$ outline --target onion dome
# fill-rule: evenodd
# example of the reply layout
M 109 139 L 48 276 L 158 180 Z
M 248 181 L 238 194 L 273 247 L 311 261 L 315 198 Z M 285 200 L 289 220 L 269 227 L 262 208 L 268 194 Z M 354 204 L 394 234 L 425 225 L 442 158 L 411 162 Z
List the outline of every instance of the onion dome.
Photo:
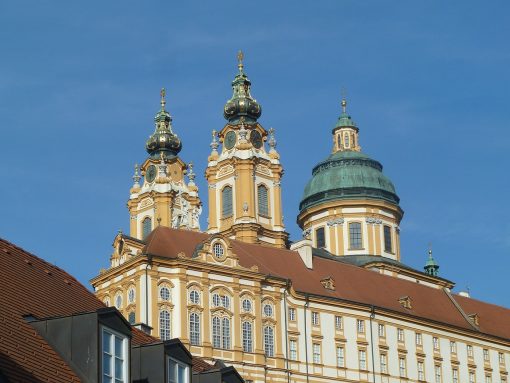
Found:
M 231 99 L 226 102 L 224 109 L 224 117 L 232 124 L 238 124 L 242 116 L 244 118 L 244 122 L 250 124 L 256 122 L 261 115 L 261 107 L 251 95 L 250 92 L 251 83 L 244 71 L 243 59 L 244 55 L 240 50 L 238 56 L 238 64 L 239 72 L 234 79 L 232 83 L 233 95 Z
M 345 110 L 345 99 L 342 103 L 343 111 L 338 120 L 333 131 L 335 139 L 335 148 L 333 153 L 313 168 L 312 177 L 305 187 L 302 199 L 300 203 L 300 211 L 329 201 L 348 199 L 373 199 L 382 200 L 397 205 L 399 201 L 395 188 L 390 179 L 383 174 L 383 167 L 381 163 L 372 159 L 365 154 L 361 152 L 357 143 L 359 130 Z M 349 141 L 354 141 L 355 145 L 337 142 L 347 134 L 351 134 Z
M 175 133 L 173 133 L 171 124 L 172 122 L 172 117 L 165 109 L 165 103 L 166 105 L 165 97 L 166 93 L 164 87 L 161 91 L 161 108 L 155 116 L 154 120 L 155 122 L 155 131 L 149 138 L 146 143 L 146 149 L 152 159 L 158 159 L 161 157 L 161 153 L 166 157 L 172 157 L 177 155 L 183 147 L 181 141 Z

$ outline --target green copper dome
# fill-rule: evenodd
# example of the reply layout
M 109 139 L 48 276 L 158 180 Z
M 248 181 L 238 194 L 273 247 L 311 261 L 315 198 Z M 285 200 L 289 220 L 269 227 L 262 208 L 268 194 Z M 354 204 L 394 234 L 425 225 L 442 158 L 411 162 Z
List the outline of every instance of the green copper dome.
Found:
M 149 138 L 146 143 L 146 149 L 152 159 L 159 159 L 162 152 L 167 157 L 172 157 L 177 155 L 183 147 L 181 141 L 178 137 L 172 130 L 172 118 L 165 108 L 166 101 L 165 100 L 165 89 L 161 89 L 161 108 L 154 117 L 155 125 L 155 131 Z
M 346 150 L 333 153 L 325 160 L 316 165 L 312 172 L 312 178 L 306 185 L 300 205 L 300 211 L 315 205 L 334 200 L 347 199 L 377 199 L 387 201 L 395 204 L 399 204 L 399 198 L 396 193 L 393 183 L 382 172 L 383 167 L 379 162 L 372 159 L 360 152 Z

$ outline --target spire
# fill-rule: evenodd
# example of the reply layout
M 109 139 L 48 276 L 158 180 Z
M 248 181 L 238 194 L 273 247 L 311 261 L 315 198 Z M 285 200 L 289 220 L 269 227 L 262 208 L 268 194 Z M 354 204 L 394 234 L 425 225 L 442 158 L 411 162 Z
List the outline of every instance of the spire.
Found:
M 242 51 L 239 51 L 237 56 L 239 73 L 235 77 L 232 83 L 233 95 L 229 101 L 225 104 L 224 111 L 224 116 L 230 124 L 234 125 L 239 123 L 241 117 L 245 118 L 245 123 L 249 125 L 257 121 L 261 114 L 261 107 L 251 95 L 250 92 L 251 83 L 244 71 L 244 55 Z
M 439 266 L 434 259 L 432 255 L 432 249 L 433 248 L 429 247 L 428 255 L 428 259 L 424 267 L 425 273 L 426 273 L 431 276 L 438 276 L 438 272 Z
M 347 114 L 347 102 L 345 96 L 343 96 L 341 101 L 341 105 L 342 111 L 338 119 L 334 129 L 335 130 L 339 128 L 346 127 L 350 127 L 355 129 L 358 130 L 357 126 L 351 118 L 351 116 Z
M 162 88 L 160 94 L 161 97 L 160 102 L 161 108 L 154 117 L 155 125 L 155 131 L 149 138 L 146 143 L 146 149 L 147 151 L 153 159 L 157 159 L 161 157 L 161 153 L 163 153 L 165 157 L 172 157 L 177 155 L 180 151 L 182 147 L 182 143 L 175 133 L 172 130 L 172 118 L 169 112 L 167 112 L 165 108 L 166 102 L 165 95 L 166 97 L 166 92 L 165 88 Z

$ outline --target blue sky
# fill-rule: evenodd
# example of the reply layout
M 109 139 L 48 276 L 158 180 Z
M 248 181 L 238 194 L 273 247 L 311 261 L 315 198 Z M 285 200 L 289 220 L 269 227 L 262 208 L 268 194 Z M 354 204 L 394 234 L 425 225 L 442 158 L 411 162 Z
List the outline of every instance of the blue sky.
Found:
M 204 170 L 209 152 L 210 132 L 223 126 L 222 107 L 231 94 L 230 83 L 236 71 L 236 51 L 245 51 L 245 69 L 252 82 L 252 93 L 263 106 L 262 126 L 275 128 L 285 174 L 283 183 L 284 219 L 293 239 L 301 235 L 295 221 L 302 191 L 314 165 L 331 151 L 331 129 L 339 113 L 341 89 L 346 88 L 349 112 L 360 128 L 360 142 L 365 153 L 380 161 L 396 186 L 405 214 L 401 227 L 402 261 L 420 269 L 426 260 L 427 246 L 431 242 L 441 275 L 457 283 L 456 291 L 469 287 L 473 297 L 509 307 L 508 276 L 510 249 L 510 184 L 508 150 L 510 143 L 510 97 L 509 2 L 500 1 L 328 1 L 299 3 L 295 1 L 221 2 L 117 2 L 22 1 L 0 3 L 0 173 L 3 177 L 0 235 L 69 271 L 85 284 L 108 264 L 113 239 L 118 229 L 128 231 L 129 219 L 126 206 L 134 163 L 145 160 L 144 142 L 153 130 L 153 117 L 158 108 L 160 87 L 167 87 L 168 108 L 174 119 L 174 130 L 183 140 L 182 160 L 194 162 L 202 199 L 206 202 Z

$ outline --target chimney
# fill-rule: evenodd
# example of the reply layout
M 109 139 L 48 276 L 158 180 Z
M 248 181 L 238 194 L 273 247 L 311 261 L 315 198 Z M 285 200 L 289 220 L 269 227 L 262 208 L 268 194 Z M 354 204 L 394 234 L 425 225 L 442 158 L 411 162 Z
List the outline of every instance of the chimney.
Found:
M 312 243 L 312 241 L 308 239 L 303 239 L 294 243 L 290 246 L 290 250 L 298 252 L 303 262 L 308 269 L 313 269 Z

